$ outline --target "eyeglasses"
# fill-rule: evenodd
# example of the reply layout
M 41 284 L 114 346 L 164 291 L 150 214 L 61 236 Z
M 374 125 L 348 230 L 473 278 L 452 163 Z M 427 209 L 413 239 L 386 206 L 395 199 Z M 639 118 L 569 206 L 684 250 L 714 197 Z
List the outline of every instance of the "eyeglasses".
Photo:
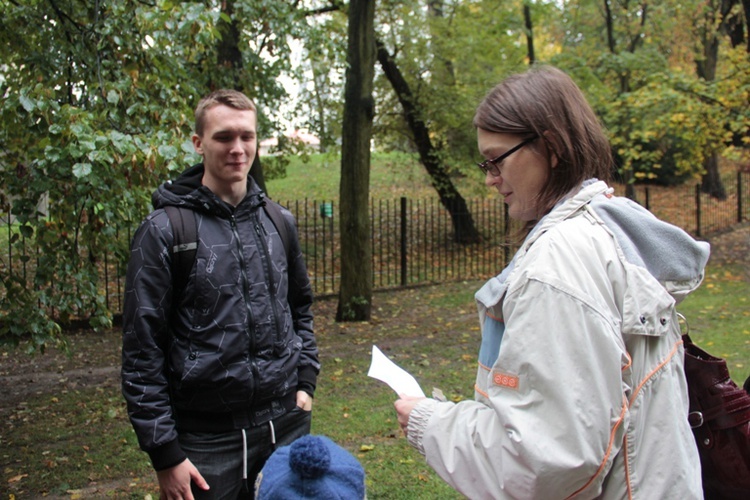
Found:
M 501 175 L 499 166 L 506 158 L 527 144 L 535 140 L 538 137 L 534 136 L 525 140 L 501 155 L 497 157 L 477 164 L 478 166 L 485 174 L 489 172 L 491 175 L 496 177 Z

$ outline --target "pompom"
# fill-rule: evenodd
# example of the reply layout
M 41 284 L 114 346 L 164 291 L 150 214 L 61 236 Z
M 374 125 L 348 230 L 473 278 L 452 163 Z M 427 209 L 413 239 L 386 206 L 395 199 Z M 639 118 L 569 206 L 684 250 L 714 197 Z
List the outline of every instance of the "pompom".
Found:
M 322 439 L 317 436 L 308 435 L 295 441 L 291 446 L 289 456 L 289 465 L 292 470 L 302 478 L 311 479 L 320 477 L 326 473 L 330 467 L 331 459 L 330 453 L 326 444 Z

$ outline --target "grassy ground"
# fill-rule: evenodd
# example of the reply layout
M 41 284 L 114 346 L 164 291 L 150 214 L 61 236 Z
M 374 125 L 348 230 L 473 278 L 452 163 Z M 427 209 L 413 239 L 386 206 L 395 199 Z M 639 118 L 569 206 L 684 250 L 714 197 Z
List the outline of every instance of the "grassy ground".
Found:
M 710 353 L 725 359 L 733 379 L 741 386 L 750 375 L 750 224 L 746 223 L 732 231 L 715 235 L 709 239 L 711 246 L 711 254 L 704 281 L 699 289 L 688 296 L 678 309 L 687 319 L 690 334 L 694 341 Z
M 335 155 L 313 155 L 308 163 L 294 157 L 287 167 L 285 177 L 266 181 L 267 190 L 272 198 L 280 201 L 308 199 L 319 200 L 339 199 L 340 157 Z M 404 153 L 378 153 L 373 155 L 371 163 L 370 190 L 372 196 L 381 199 L 397 199 L 402 196 L 411 198 L 436 197 L 436 192 L 430 185 L 429 177 L 415 155 L 408 155 Z M 470 167 L 464 176 L 456 176 L 453 180 L 457 188 L 464 197 L 492 196 L 484 185 L 481 173 L 476 167 Z
M 336 304 L 333 300 L 317 302 L 314 309 L 323 369 L 316 394 L 313 432 L 330 436 L 358 456 L 368 474 L 368 498 L 457 498 L 402 439 L 392 406 L 395 396 L 387 386 L 366 376 L 371 346 L 375 344 L 418 377 L 425 388 L 438 386 L 450 397 L 457 400 L 471 396 L 478 331 L 472 295 L 480 283 L 453 283 L 447 285 L 377 294 L 372 322 L 340 325 L 333 321 Z M 2 475 L 0 498 L 79 497 L 142 498 L 157 491 L 146 455 L 138 451 L 119 391 L 119 331 L 113 330 L 102 335 L 83 331 L 70 336 L 72 358 L 55 351 L 32 357 L 16 352 L 0 352 L 0 468 Z
M 422 457 L 409 447 L 400 433 L 392 405 L 395 395 L 387 386 L 366 376 L 372 344 L 415 375 L 427 393 L 437 386 L 453 401 L 471 397 L 479 339 L 473 295 L 480 282 L 464 282 L 376 294 L 374 318 L 368 323 L 338 324 L 332 320 L 336 305 L 335 300 L 319 301 L 315 306 L 317 329 L 323 367 L 315 402 L 313 432 L 328 435 L 355 454 L 367 471 L 368 499 L 460 498 L 431 471 Z M 52 351 L 43 356 L 29 357 L 18 352 L 0 352 L 0 498 L 144 498 L 158 494 L 146 456 L 138 450 L 119 391 L 119 332 L 115 329 L 102 335 L 80 331 L 71 337 L 72 357 Z M 727 264 L 710 268 L 705 285 L 679 308 L 689 317 L 693 339 L 714 354 L 726 357 L 732 374 L 738 383 L 750 374 L 750 334 L 747 301 L 750 296 L 750 281 L 742 265 Z
M 313 432 L 328 435 L 354 453 L 366 469 L 369 499 L 445 499 L 460 498 L 432 472 L 425 462 L 402 438 L 392 405 L 396 396 L 387 386 L 366 376 L 372 344 L 415 375 L 427 393 L 437 386 L 454 402 L 471 397 L 480 335 L 472 296 L 480 282 L 466 282 L 380 293 L 375 296 L 373 319 L 366 323 L 338 324 L 333 321 L 336 300 L 325 300 L 315 303 L 316 327 L 323 366 L 315 401 Z M 157 487 L 146 455 L 138 450 L 119 389 L 120 335 L 117 329 L 99 334 L 83 331 L 70 335 L 70 357 L 53 350 L 31 358 L 21 350 L 0 352 L 0 498 L 158 498 Z M 713 354 L 726 358 L 734 379 L 740 384 L 750 373 L 750 324 L 748 320 L 750 231 L 733 240 L 717 237 L 705 284 L 679 308 L 687 316 L 694 340 Z M 319 199 L 335 197 L 335 188 L 326 172 L 338 168 L 338 163 L 319 160 L 315 164 L 295 166 L 286 179 L 269 182 L 269 189 L 274 197 L 281 200 L 307 196 Z M 377 190 L 387 186 L 398 197 L 405 188 L 412 196 L 422 183 L 418 168 L 404 163 L 400 177 L 379 167 L 372 184 Z M 464 181 L 481 183 L 479 178 Z

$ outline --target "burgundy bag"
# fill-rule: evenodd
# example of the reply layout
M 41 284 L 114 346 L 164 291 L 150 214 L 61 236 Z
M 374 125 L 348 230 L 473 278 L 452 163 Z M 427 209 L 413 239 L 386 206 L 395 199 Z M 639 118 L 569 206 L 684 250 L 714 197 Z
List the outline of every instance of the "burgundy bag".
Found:
M 735 384 L 730 377 L 725 360 L 712 356 L 694 344 L 687 333 L 683 337 L 685 352 L 685 370 L 689 395 L 689 419 L 698 447 L 701 463 L 704 494 L 706 499 L 750 499 L 750 394 Z

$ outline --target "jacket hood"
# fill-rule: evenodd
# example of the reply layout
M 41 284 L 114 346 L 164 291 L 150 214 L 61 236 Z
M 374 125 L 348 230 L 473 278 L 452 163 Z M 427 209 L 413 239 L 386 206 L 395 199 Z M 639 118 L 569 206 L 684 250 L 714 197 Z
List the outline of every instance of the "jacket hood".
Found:
M 681 228 L 661 220 L 635 202 L 624 197 L 611 196 L 613 190 L 601 181 L 591 180 L 584 183 L 580 191 L 567 200 L 584 203 L 589 200 L 591 208 L 613 234 L 622 250 L 625 258 L 629 263 L 644 268 L 672 294 L 678 301 L 701 283 L 710 252 L 710 243 L 696 240 Z
M 592 201 L 592 206 L 608 227 L 615 235 L 628 261 L 634 264 L 644 266 L 659 282 L 693 280 L 702 275 L 709 257 L 710 245 L 704 241 L 697 241 L 680 228 L 660 220 L 647 210 L 631 200 L 620 197 L 608 198 L 604 196 L 597 196 Z
M 559 201 L 555 208 L 535 225 L 507 267 L 497 276 L 486 283 L 476 294 L 476 299 L 487 307 L 496 303 L 506 290 L 508 277 L 514 268 L 516 260 L 540 236 L 550 227 L 573 215 L 588 205 L 591 211 L 614 236 L 627 263 L 646 269 L 668 292 L 678 302 L 699 286 L 703 279 L 705 267 L 709 257 L 710 246 L 707 242 L 697 241 L 682 229 L 659 219 L 650 212 L 633 201 L 623 197 L 612 196 L 613 190 L 602 181 L 592 179 L 584 182 L 578 191 Z
M 152 195 L 152 204 L 155 210 L 167 206 L 182 206 L 198 210 L 203 210 L 207 209 L 206 201 L 210 199 L 215 202 L 220 199 L 201 183 L 205 169 L 203 163 L 199 163 L 182 172 L 175 180 L 169 180 L 161 184 Z M 257 185 L 252 177 L 248 174 L 247 181 L 247 188 L 248 192 L 246 198 L 250 197 L 257 198 L 255 204 L 262 202 L 265 195 Z

